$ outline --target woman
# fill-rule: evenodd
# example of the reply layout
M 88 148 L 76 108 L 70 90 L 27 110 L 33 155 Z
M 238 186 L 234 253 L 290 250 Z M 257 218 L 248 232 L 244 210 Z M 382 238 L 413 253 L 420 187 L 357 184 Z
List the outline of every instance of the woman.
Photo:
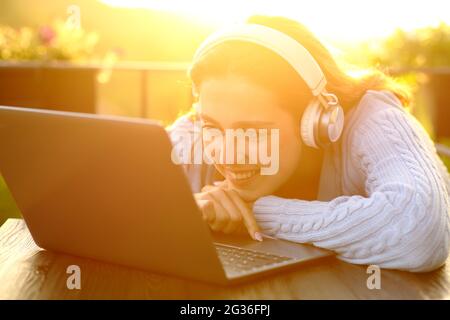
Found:
M 248 41 L 224 41 L 194 60 L 190 73 L 199 108 L 194 115 L 182 116 L 171 128 L 172 138 L 182 131 L 194 131 L 194 119 L 199 119 L 204 129 L 266 128 L 279 130 L 279 171 L 273 175 L 261 175 L 261 164 L 196 164 L 185 166 L 204 218 L 214 230 L 228 233 L 246 229 L 253 239 L 261 241 L 264 235 L 301 243 L 308 243 L 335 251 L 339 259 L 356 264 L 375 264 L 381 267 L 415 271 L 431 271 L 444 264 L 448 254 L 449 238 L 449 223 L 448 219 L 450 180 L 448 172 L 437 155 L 433 143 L 421 126 L 404 108 L 409 102 L 407 91 L 381 72 L 373 72 L 362 78 L 353 78 L 344 73 L 324 46 L 302 24 L 280 17 L 253 16 L 246 23 L 267 27 L 287 35 L 302 45 L 318 63 L 327 81 L 326 89 L 332 99 L 338 99 L 345 115 L 342 135 L 338 132 L 339 140 L 315 148 L 307 145 L 299 129 L 305 110 L 314 97 L 309 85 L 289 63 L 274 51 Z

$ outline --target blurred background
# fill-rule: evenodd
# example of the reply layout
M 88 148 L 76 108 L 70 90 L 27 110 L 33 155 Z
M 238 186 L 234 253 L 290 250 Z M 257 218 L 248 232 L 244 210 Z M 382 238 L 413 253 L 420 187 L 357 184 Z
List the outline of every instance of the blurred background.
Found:
M 450 2 L 446 0 L 406 1 L 379 0 L 375 1 L 351 0 L 334 1 L 330 0 L 301 1 L 229 0 L 225 1 L 203 0 L 39 0 L 0 0 L 0 105 L 5 105 L 152 118 L 168 124 L 191 107 L 191 91 L 186 72 L 195 49 L 208 34 L 226 23 L 242 20 L 252 14 L 282 15 L 302 22 L 316 34 L 340 62 L 350 67 L 365 68 L 378 68 L 410 84 L 414 92 L 414 102 L 410 110 L 424 126 L 434 140 L 443 146 L 450 146 Z M 19 217 L 20 213 L 0 175 L 0 225 L 9 217 Z M 450 166 L 448 158 L 443 159 Z

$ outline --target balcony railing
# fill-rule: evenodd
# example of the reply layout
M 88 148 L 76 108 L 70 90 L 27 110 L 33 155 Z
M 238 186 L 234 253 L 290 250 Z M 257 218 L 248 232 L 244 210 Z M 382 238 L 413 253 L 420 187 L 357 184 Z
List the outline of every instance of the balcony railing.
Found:
M 185 75 L 190 64 L 186 62 L 128 62 L 106 63 L 90 63 L 56 62 L 10 62 L 0 61 L 0 70 L 33 70 L 39 72 L 39 70 L 66 70 L 91 71 L 96 74 L 107 72 L 113 73 L 116 71 L 133 71 L 139 73 L 140 101 L 139 113 L 141 117 L 145 117 L 148 115 L 149 107 L 149 97 L 148 86 L 150 78 L 156 73 L 171 73 Z
M 10 62 L 0 61 L 0 104 L 6 104 L 29 107 L 36 107 L 47 108 L 58 107 L 65 108 L 64 99 L 75 93 L 72 92 L 63 92 L 59 83 L 55 83 L 55 90 L 48 89 L 48 83 L 39 83 L 40 76 L 47 73 L 57 73 L 62 74 L 64 70 L 80 72 L 84 75 L 79 82 L 92 82 L 85 88 L 80 88 L 79 92 L 75 94 L 75 100 L 71 105 L 88 104 L 94 105 L 89 112 L 96 112 L 97 95 L 96 88 L 98 84 L 98 74 L 109 74 L 113 76 L 118 72 L 135 72 L 138 76 L 138 97 L 133 98 L 133 103 L 137 108 L 135 115 L 145 118 L 149 116 L 152 106 L 157 106 L 162 101 L 152 101 L 153 96 L 149 91 L 153 85 L 152 81 L 162 74 L 176 74 L 187 81 L 186 73 L 189 66 L 189 62 L 133 62 L 99 63 L 37 62 Z M 437 110 L 434 121 L 434 125 L 437 132 L 436 138 L 443 137 L 449 137 L 450 102 L 448 103 L 450 95 L 446 83 L 450 83 L 450 67 L 442 67 L 438 68 L 406 68 L 389 70 L 391 74 L 398 75 L 408 73 L 422 73 L 434 77 L 433 86 L 433 98 L 426 108 L 433 108 Z M 13 78 L 8 78 L 14 70 L 18 71 L 31 70 L 30 76 L 36 81 L 26 83 L 29 87 L 34 85 L 43 87 L 45 92 L 50 90 L 50 94 L 59 95 L 59 100 L 41 99 L 40 104 L 35 106 L 33 100 L 27 98 L 33 94 L 37 95 L 41 94 L 31 89 L 31 94 L 19 85 L 11 84 Z M 182 88 L 183 98 L 180 104 L 183 108 L 192 103 L 190 89 L 186 85 L 186 91 Z M 9 98 L 18 96 L 18 100 L 11 103 L 1 101 L 5 94 Z M 439 148 L 441 154 L 449 157 L 448 149 Z M 81 99 L 76 96 L 87 96 L 93 94 L 92 100 Z M 75 79 L 68 79 L 68 85 L 76 83 Z M 123 90 L 127 89 L 132 84 L 124 83 Z M 91 77 L 86 77 L 86 73 L 91 73 Z M 178 86 L 178 95 L 181 90 Z M 135 89 L 132 94 L 137 94 Z M 56 79 L 60 80 L 60 74 Z

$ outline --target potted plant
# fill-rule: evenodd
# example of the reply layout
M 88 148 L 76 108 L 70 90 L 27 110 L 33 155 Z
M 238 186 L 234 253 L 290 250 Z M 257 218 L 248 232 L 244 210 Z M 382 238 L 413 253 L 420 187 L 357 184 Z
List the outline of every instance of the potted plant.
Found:
M 87 32 L 80 27 L 72 24 L 67 21 L 58 20 L 51 24 L 34 29 L 26 27 L 17 29 L 7 26 L 0 26 L 0 105 L 18 106 L 84 112 L 95 112 L 96 104 L 96 83 L 97 67 L 91 62 L 99 59 L 95 54 L 95 48 L 98 41 L 98 35 L 92 32 Z

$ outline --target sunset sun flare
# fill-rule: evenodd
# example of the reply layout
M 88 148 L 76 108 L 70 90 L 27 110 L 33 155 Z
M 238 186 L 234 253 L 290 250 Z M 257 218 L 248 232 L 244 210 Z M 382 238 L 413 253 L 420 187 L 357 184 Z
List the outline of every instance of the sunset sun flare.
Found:
M 255 13 L 287 16 L 301 21 L 322 37 L 341 40 L 357 40 L 385 36 L 396 28 L 411 29 L 433 24 L 440 21 L 450 23 L 450 2 L 437 0 L 429 0 L 425 6 L 423 1 L 408 1 L 407 7 L 403 1 L 378 0 L 376 5 L 372 2 L 366 2 L 355 0 L 334 1 L 322 0 L 304 2 L 282 0 L 278 1 L 252 0 L 241 1 L 237 0 L 219 1 L 198 0 L 190 1 L 174 0 L 170 1 L 154 0 L 100 0 L 106 4 L 114 7 L 133 8 L 166 11 L 188 16 L 201 20 L 213 25 L 218 26 L 231 21 L 241 20 L 247 16 Z

